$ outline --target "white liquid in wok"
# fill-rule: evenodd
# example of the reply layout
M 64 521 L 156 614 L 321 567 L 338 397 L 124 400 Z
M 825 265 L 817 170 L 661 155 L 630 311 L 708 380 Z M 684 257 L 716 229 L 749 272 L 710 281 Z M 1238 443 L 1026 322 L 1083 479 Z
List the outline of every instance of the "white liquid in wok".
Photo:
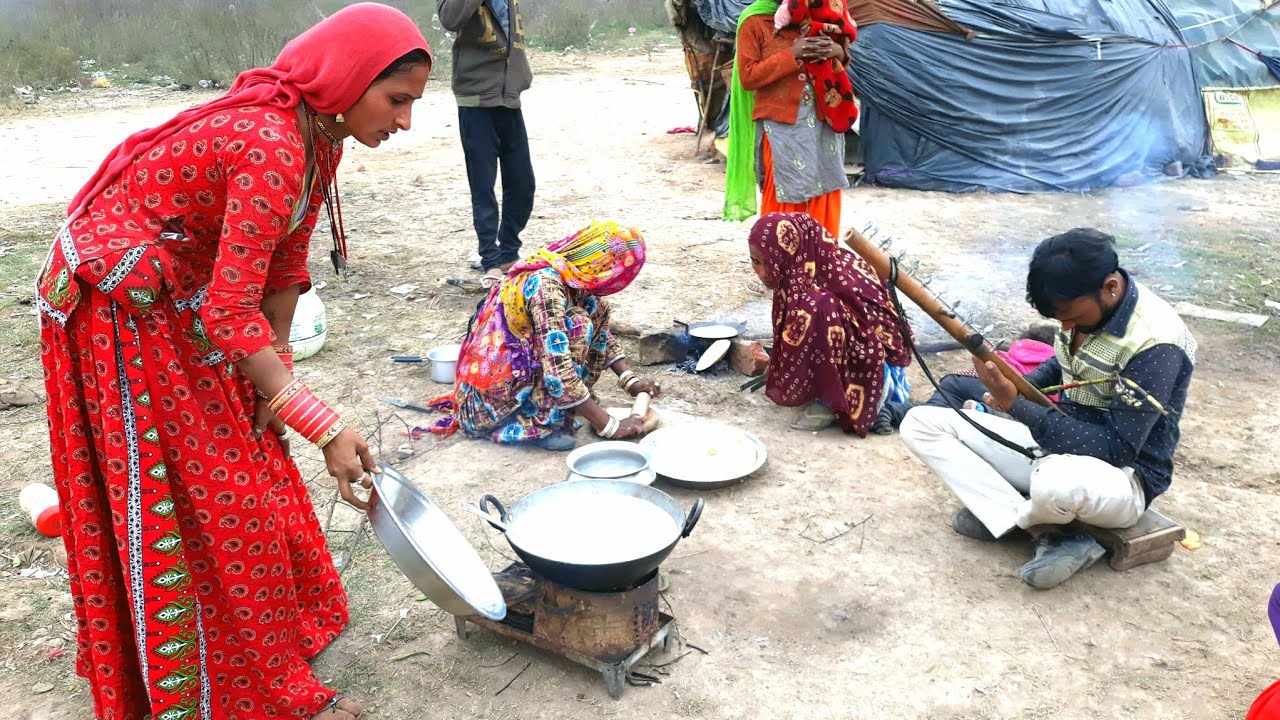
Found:
M 584 495 L 543 502 L 522 512 L 513 522 L 508 533 L 509 541 L 530 554 L 555 561 L 575 564 L 594 565 L 624 562 L 641 558 L 663 550 L 677 538 L 678 530 L 675 520 L 659 507 L 647 501 L 624 495 Z

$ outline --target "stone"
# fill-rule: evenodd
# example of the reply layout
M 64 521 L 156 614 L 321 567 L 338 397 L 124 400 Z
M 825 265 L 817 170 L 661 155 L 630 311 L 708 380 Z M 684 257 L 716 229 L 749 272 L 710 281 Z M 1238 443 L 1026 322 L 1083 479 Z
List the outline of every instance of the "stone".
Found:
M 760 341 L 744 340 L 734 340 L 730 352 L 730 365 L 739 374 L 750 377 L 754 377 L 764 374 L 769 364 L 769 356 Z
M 679 362 L 685 360 L 688 353 L 688 341 L 682 332 L 660 331 L 644 331 L 639 338 L 639 364 L 644 365 L 650 365 Z
M 1060 327 L 1058 321 L 1048 320 L 1038 320 L 1029 324 L 1021 337 L 1025 338 L 1035 340 L 1052 346 Z
M 8 409 L 12 407 L 21 407 L 39 404 L 44 402 L 44 394 L 33 389 L 6 385 L 0 392 L 0 409 Z

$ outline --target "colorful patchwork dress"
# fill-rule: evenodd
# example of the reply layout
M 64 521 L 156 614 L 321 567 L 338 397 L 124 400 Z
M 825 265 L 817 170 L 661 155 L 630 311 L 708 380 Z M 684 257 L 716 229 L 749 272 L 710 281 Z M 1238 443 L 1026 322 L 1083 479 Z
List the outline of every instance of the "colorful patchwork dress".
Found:
M 309 718 L 332 697 L 307 664 L 347 623 L 347 601 L 299 470 L 272 433 L 253 434 L 254 389 L 232 364 L 272 344 L 275 337 L 260 308 L 264 294 L 291 286 L 310 287 L 306 264 L 309 241 L 322 200 L 319 183 L 305 192 L 305 154 L 296 113 L 273 107 L 222 108 L 189 123 L 139 157 L 57 235 L 39 281 L 38 298 L 55 482 L 60 497 L 71 590 L 78 623 L 77 672 L 91 682 L 96 718 L 103 720 L 256 720 L 273 717 Z M 318 147 L 326 167 L 337 167 L 340 146 Z
M 624 356 L 609 328 L 609 303 L 601 297 L 624 289 L 639 272 L 644 262 L 644 243 L 638 231 L 600 222 L 520 261 L 482 303 L 461 351 L 454 397 L 456 420 L 466 434 L 503 443 L 532 442 L 572 428 L 575 408 L 593 397 L 591 389 L 605 370 Z

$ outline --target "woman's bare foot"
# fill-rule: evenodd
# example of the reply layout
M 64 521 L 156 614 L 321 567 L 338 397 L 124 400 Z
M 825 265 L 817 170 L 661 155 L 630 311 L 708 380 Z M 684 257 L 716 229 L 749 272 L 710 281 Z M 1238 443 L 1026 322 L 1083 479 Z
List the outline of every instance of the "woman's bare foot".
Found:
M 313 716 L 311 720 L 354 720 L 361 717 L 363 713 L 363 707 L 358 703 L 342 695 L 338 695 L 317 714 Z

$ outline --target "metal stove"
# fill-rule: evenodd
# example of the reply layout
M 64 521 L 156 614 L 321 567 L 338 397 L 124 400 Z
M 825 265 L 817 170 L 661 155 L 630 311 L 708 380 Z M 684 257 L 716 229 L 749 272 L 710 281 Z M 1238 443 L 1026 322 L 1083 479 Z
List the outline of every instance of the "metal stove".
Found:
M 660 611 L 657 570 L 634 588 L 616 592 L 589 592 L 570 588 L 535 575 L 524 563 L 514 563 L 494 576 L 507 605 L 507 616 L 499 622 L 477 615 L 455 616 L 457 633 L 464 641 L 469 635 L 468 623 L 533 646 L 597 671 L 603 676 L 610 697 L 618 699 L 625 688 L 631 668 L 660 644 L 665 651 L 677 632 L 676 618 Z

